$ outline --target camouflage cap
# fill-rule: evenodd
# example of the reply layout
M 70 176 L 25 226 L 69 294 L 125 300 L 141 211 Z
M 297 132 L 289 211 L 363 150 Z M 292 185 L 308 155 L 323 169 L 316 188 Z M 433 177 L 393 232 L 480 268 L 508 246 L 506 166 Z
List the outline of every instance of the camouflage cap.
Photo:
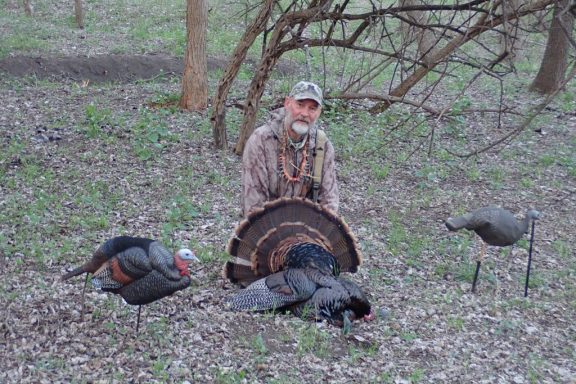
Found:
M 300 81 L 293 87 L 289 95 L 289 96 L 297 100 L 301 100 L 310 99 L 316 101 L 320 105 L 322 105 L 323 97 L 322 91 L 319 86 L 311 82 L 304 81 Z

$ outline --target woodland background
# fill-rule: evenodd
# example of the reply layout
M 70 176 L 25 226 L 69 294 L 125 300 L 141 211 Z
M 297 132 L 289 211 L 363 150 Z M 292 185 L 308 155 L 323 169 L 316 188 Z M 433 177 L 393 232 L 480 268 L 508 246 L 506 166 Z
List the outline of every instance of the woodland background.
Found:
M 0 24 L 0 382 L 137 382 L 294 383 L 298 382 L 363 383 L 485 382 L 490 383 L 573 383 L 576 376 L 576 263 L 574 232 L 576 200 L 576 118 L 573 4 L 567 1 L 375 2 L 256 2 L 95 0 L 71 3 L 0 0 Z M 365 261 L 358 273 L 347 276 L 365 289 L 378 315 L 373 323 L 357 323 L 348 337 L 324 323 L 314 324 L 285 315 L 233 313 L 224 309 L 223 300 L 238 289 L 220 278 L 226 244 L 240 218 L 240 154 L 244 137 L 278 105 L 294 83 L 307 77 L 324 87 L 327 101 L 321 121 L 336 149 L 342 215 L 361 242 Z M 184 245 L 194 249 L 203 262 L 191 269 L 197 281 L 192 287 L 144 308 L 140 334 L 135 333 L 136 308 L 87 287 L 85 320 L 80 321 L 81 278 L 62 284 L 58 276 L 87 259 L 102 240 L 121 234 L 154 237 L 173 249 Z M 469 292 L 480 243 L 474 233 L 447 233 L 443 220 L 484 205 L 500 205 L 521 216 L 530 207 L 543 213 L 537 224 L 529 296 L 523 297 L 528 241 L 524 238 L 513 250 L 492 248 L 483 265 L 476 295 Z M 187 16 L 206 17 L 206 28 L 193 36 L 205 42 L 205 94 L 195 92 L 199 102 L 183 106 L 185 64 L 204 65 L 185 61 L 189 31 L 186 27 Z M 258 15 L 264 16 L 261 28 L 250 29 Z M 245 42 L 246 57 L 236 55 Z

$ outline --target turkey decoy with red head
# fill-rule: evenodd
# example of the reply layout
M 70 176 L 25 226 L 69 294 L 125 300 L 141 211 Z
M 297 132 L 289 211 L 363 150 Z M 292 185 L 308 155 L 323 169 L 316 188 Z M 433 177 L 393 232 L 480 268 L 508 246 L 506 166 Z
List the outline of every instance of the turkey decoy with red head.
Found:
M 510 246 L 516 243 L 528 230 L 530 222 L 539 218 L 540 214 L 537 210 L 529 210 L 522 220 L 517 220 L 513 214 L 504 209 L 496 207 L 485 207 L 455 218 L 448 218 L 445 223 L 446 227 L 451 231 L 457 231 L 463 228 L 468 230 L 472 230 L 483 240 L 481 252 L 478 259 L 471 292 L 475 292 L 476 283 L 481 263 L 486 251 L 486 244 L 499 247 Z M 533 236 L 533 230 L 532 232 L 529 256 L 529 265 L 526 280 L 526 288 L 528 283 Z M 527 294 L 527 290 L 525 290 L 525 297 Z
M 136 329 L 138 333 L 141 305 L 147 304 L 170 295 L 179 290 L 187 288 L 191 282 L 188 264 L 199 260 L 190 249 L 181 249 L 173 255 L 161 244 L 154 240 L 145 238 L 125 236 L 119 236 L 108 240 L 99 247 L 88 262 L 77 268 L 63 275 L 60 279 L 63 281 L 75 276 L 87 273 L 82 295 L 82 305 L 81 316 L 83 320 L 84 304 L 84 294 L 89 274 L 93 274 L 92 282 L 95 287 L 104 291 L 120 295 L 128 304 L 139 305 L 137 324 Z

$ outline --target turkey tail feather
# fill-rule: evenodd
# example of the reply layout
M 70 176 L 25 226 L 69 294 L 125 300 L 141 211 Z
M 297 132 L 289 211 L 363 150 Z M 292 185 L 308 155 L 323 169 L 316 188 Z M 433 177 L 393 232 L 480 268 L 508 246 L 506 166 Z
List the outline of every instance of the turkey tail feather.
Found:
M 154 241 L 149 239 L 125 236 L 119 236 L 108 240 L 98 247 L 89 261 L 83 265 L 65 274 L 61 277 L 61 281 L 64 281 L 72 277 L 80 275 L 84 273 L 95 273 L 101 266 L 118 253 L 134 246 L 145 246 L 147 250 L 147 246 Z
M 229 261 L 224 265 L 223 274 L 223 278 L 228 279 L 233 283 L 238 283 L 246 286 L 255 281 L 260 277 L 252 270 L 251 266 L 248 266 L 234 263 Z
M 90 272 L 89 265 L 85 264 L 61 276 L 60 280 L 63 281 L 67 280 L 75 276 L 78 276 L 84 273 L 89 272 Z
M 340 270 L 344 272 L 356 272 L 358 267 L 362 262 L 362 256 L 355 237 L 344 220 L 331 211 L 309 200 L 301 198 L 281 198 L 267 203 L 262 207 L 250 213 L 238 226 L 233 237 L 227 245 L 227 252 L 237 260 L 226 263 L 223 276 L 234 282 L 239 282 L 244 285 L 257 279 L 276 272 L 281 269 L 284 257 L 289 244 L 301 242 L 313 243 L 321 246 L 334 255 L 340 266 Z M 251 271 L 247 269 L 251 264 Z

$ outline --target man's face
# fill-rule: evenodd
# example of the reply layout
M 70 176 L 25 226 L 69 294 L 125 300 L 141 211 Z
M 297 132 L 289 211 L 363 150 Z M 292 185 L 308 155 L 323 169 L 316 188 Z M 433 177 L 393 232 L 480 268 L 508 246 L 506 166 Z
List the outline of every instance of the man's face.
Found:
M 296 100 L 291 97 L 286 97 L 284 105 L 286 110 L 286 115 L 285 126 L 289 129 L 289 133 L 292 138 L 296 139 L 306 134 L 315 123 L 321 114 L 321 106 L 315 101 L 310 99 Z

